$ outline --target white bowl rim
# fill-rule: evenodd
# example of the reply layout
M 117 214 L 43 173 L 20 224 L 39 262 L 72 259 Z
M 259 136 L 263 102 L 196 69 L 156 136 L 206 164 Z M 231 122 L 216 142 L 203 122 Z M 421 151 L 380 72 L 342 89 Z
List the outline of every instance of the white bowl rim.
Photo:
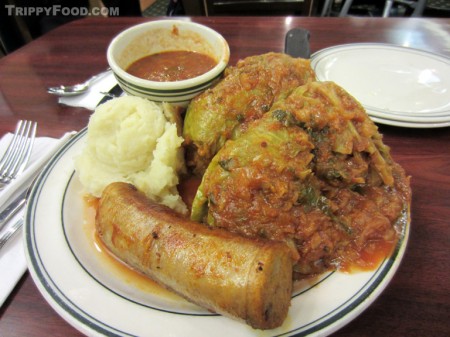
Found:
M 219 76 L 228 64 L 230 55 L 230 51 L 228 43 L 222 35 L 208 26 L 194 22 L 181 20 L 165 19 L 150 21 L 135 25 L 134 25 L 122 31 L 112 39 L 107 50 L 107 60 L 115 75 L 132 84 L 143 88 L 150 87 L 154 90 L 172 90 L 188 88 L 201 84 Z M 178 81 L 163 82 L 147 80 L 131 75 L 120 67 L 117 64 L 113 56 L 113 49 L 120 39 L 131 31 L 138 30 L 146 26 L 151 27 L 161 25 L 175 25 L 194 26 L 208 31 L 214 35 L 221 43 L 223 47 L 223 52 L 216 66 L 207 72 L 194 78 Z

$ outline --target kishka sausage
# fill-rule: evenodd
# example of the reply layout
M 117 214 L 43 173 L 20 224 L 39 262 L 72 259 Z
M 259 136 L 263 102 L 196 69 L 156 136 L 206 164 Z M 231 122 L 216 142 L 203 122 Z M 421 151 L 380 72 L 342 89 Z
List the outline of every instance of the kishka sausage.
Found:
M 185 218 L 168 208 L 152 201 L 130 184 L 124 183 L 111 183 L 103 192 L 96 217 L 96 229 L 101 240 L 117 258 L 194 303 L 215 312 L 242 320 L 254 328 L 261 329 L 270 329 L 280 326 L 286 318 L 290 304 L 292 288 L 292 263 L 291 252 L 285 243 L 248 239 L 221 229 L 213 229 Z

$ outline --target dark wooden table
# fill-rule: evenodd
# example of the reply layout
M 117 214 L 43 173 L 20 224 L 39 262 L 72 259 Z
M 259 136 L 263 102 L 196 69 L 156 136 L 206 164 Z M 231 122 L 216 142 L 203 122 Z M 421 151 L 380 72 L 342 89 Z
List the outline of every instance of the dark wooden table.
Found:
M 412 177 L 412 219 L 410 239 L 404 259 L 394 278 L 379 298 L 355 320 L 337 332 L 334 336 L 421 336 L 450 336 L 450 128 L 430 129 L 410 129 L 379 125 L 385 141 L 392 149 L 393 156 Z M 107 67 L 106 48 L 113 36 L 125 28 L 147 19 L 141 18 L 116 18 L 112 19 L 92 18 L 73 22 L 57 29 L 8 56 L 0 59 L 0 136 L 13 130 L 18 119 L 32 119 L 39 123 L 38 135 L 58 137 L 68 130 L 79 130 L 86 126 L 91 112 L 84 109 L 58 105 L 56 98 L 47 94 L 44 88 L 53 85 L 79 82 Z M 311 52 L 333 45 L 360 42 L 385 42 L 422 49 L 450 56 L 450 19 L 344 18 L 263 17 L 192 17 L 193 21 L 203 23 L 220 32 L 228 40 L 231 50 L 231 64 L 244 57 L 271 51 L 283 52 L 285 32 L 298 25 L 311 31 Z M 76 336 L 80 334 L 54 312 L 39 292 L 27 272 L 0 310 L 0 336 Z

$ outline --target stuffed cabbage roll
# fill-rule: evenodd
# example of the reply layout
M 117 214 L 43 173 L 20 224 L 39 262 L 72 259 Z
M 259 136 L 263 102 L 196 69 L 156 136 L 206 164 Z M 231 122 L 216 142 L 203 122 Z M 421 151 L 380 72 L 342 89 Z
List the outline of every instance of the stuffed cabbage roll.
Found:
M 250 237 L 259 237 L 286 241 L 298 256 L 294 269 L 296 279 L 338 267 L 345 268 L 351 266 L 365 268 L 376 262 L 369 258 L 382 248 L 387 255 L 398 240 L 410 200 L 409 181 L 401 167 L 393 161 L 374 123 L 369 119 L 362 106 L 342 88 L 331 82 L 311 82 L 294 90 L 290 95 L 274 103 L 270 111 L 261 118 L 249 124 L 248 129 L 237 138 L 226 142 L 213 159 L 204 175 L 194 201 L 191 218 Z
M 269 110 L 274 101 L 287 94 L 295 88 L 315 79 L 315 75 L 310 66 L 309 60 L 293 58 L 285 54 L 275 53 L 268 53 L 262 55 L 252 56 L 238 62 L 236 66 L 228 68 L 225 73 L 225 77 L 214 87 L 206 91 L 191 101 L 185 116 L 183 137 L 187 146 L 187 164 L 196 174 L 201 175 L 217 151 L 222 147 L 226 140 L 230 138 L 250 121 L 257 119 Z

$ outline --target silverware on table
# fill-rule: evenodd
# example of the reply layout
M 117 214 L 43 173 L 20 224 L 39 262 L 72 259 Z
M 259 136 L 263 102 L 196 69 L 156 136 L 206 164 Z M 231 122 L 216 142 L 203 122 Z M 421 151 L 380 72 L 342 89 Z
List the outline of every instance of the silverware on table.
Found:
M 24 219 L 20 218 L 10 227 L 3 233 L 0 236 L 0 251 L 3 247 L 8 241 L 10 239 L 14 236 L 23 225 L 23 220 Z
M 39 169 L 35 174 L 32 183 L 28 186 L 25 189 L 18 197 L 16 197 L 6 209 L 0 213 L 0 230 L 20 211 L 25 207 L 29 194 L 35 183 L 37 177 L 41 170 Z M 24 220 L 22 215 L 15 223 L 0 234 L 0 250 L 19 230 L 23 226 Z
M 3 210 L 0 213 L 0 230 L 20 211 L 22 210 L 26 203 L 27 191 L 28 193 L 29 188 L 27 188 L 21 192 L 20 193 L 20 194 L 11 201 L 8 202 L 8 204 L 3 206 Z M 40 171 L 36 172 L 36 177 L 39 172 Z M 31 186 L 33 185 L 32 183 Z
M 68 86 L 62 85 L 55 87 L 51 87 L 47 88 L 47 92 L 54 95 L 61 96 L 73 96 L 80 95 L 88 91 L 92 83 L 105 76 L 111 72 L 110 67 L 105 71 L 100 73 L 93 76 L 86 81 L 82 83 Z
M 1 190 L 23 172 L 27 164 L 31 154 L 36 132 L 37 124 L 36 122 L 20 120 L 17 125 L 15 133 L 3 157 L 0 161 L 0 190 Z
M 104 95 L 104 96 L 100 102 L 97 104 L 100 105 L 114 98 L 116 98 L 122 96 L 124 92 L 123 91 L 119 84 L 117 84 L 111 88 L 108 92 L 99 92 Z
M 33 163 L 32 168 L 30 165 L 30 171 L 25 172 L 22 181 L 16 183 L 19 185 L 15 187 L 13 193 L 9 199 L 0 206 L 0 230 L 2 230 L 11 219 L 25 207 L 28 196 L 40 173 L 51 157 L 69 140 L 77 133 L 75 132 L 68 132 L 61 138 L 51 151 L 39 158 L 37 162 Z M 21 227 L 23 223 L 23 219 L 21 216 L 19 220 L 8 228 L 2 231 L 0 235 L 0 249 L 4 246 L 7 241 L 14 236 L 14 235 Z

